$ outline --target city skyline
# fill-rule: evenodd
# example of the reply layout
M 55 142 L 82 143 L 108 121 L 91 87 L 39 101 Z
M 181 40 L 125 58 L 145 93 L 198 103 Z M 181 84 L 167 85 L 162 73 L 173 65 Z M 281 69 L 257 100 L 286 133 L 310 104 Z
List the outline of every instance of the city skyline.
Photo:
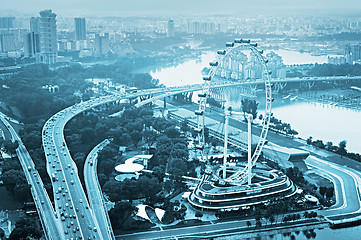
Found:
M 309 0 L 297 2 L 282 0 L 269 1 L 265 0 L 260 0 L 255 2 L 248 0 L 237 1 L 233 0 L 227 1 L 227 4 L 215 0 L 207 1 L 203 0 L 197 1 L 186 0 L 181 2 L 169 2 L 164 0 L 148 1 L 142 0 L 135 2 L 128 2 L 112 0 L 106 0 L 101 2 L 92 0 L 88 1 L 83 0 L 73 1 L 68 0 L 51 2 L 43 0 L 38 0 L 32 1 L 30 5 L 27 0 L 21 0 L 13 1 L 5 0 L 4 9 L 0 12 L 11 14 L 12 11 L 30 14 L 38 13 L 40 9 L 52 9 L 60 14 L 74 15 L 87 15 L 91 14 L 104 15 L 150 14 L 151 15 L 156 14 L 160 15 L 169 14 L 179 15 L 177 14 L 243 14 L 247 15 L 254 14 L 267 14 L 271 15 L 278 14 L 290 15 L 288 14 L 315 15 L 331 14 L 338 15 L 356 15 L 361 12 L 361 8 L 357 0 L 335 1 L 322 0 L 317 2 Z

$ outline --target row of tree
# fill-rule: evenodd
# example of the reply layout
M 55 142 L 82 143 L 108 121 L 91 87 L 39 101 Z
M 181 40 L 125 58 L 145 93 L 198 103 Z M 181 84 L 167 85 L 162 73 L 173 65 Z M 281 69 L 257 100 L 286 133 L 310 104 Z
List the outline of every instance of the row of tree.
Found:
M 348 152 L 346 148 L 347 142 L 346 140 L 342 140 L 338 145 L 333 145 L 333 143 L 329 141 L 325 143 L 321 140 L 313 140 L 313 137 L 311 136 L 306 140 L 307 144 L 312 145 L 318 148 L 324 149 L 328 151 L 336 153 L 342 156 L 346 156 L 347 157 L 355 160 L 359 162 L 361 162 L 361 155 L 358 153 L 356 153 Z
M 0 150 L 7 152 L 11 157 L 7 159 L 2 159 L 1 164 L 1 170 L 2 174 L 0 175 L 0 179 L 3 183 L 7 190 L 17 199 L 21 202 L 25 202 L 31 200 L 30 186 L 27 183 L 25 175 L 18 159 L 16 155 L 16 150 L 18 146 L 18 142 L 5 141 L 0 137 Z
M 288 123 L 282 122 L 282 121 L 278 119 L 273 116 L 271 116 L 270 121 L 270 128 L 275 131 L 278 132 L 285 133 L 283 134 L 294 136 L 294 135 L 298 135 L 298 133 L 296 130 L 292 129 L 290 124 Z M 260 120 L 262 119 L 261 116 L 263 115 L 261 115 L 259 116 Z

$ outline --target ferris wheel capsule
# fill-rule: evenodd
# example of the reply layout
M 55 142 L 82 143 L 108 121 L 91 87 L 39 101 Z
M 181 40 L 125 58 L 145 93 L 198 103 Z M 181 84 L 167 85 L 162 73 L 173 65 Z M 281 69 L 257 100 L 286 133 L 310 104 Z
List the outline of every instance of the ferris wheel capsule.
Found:
M 202 116 L 204 113 L 204 111 L 200 110 L 195 110 L 195 115 Z
M 235 38 L 234 43 L 250 43 L 250 42 L 249 38 L 248 40 L 242 39 L 236 39 Z
M 196 145 L 195 148 L 199 150 L 203 150 L 204 149 L 204 145 Z
M 198 134 L 202 133 L 203 129 L 201 128 L 195 128 L 194 131 Z
M 217 66 L 218 64 L 218 62 L 216 61 L 214 62 L 210 62 L 209 65 L 213 67 Z
M 226 47 L 234 47 L 234 42 L 227 42 L 226 45 Z

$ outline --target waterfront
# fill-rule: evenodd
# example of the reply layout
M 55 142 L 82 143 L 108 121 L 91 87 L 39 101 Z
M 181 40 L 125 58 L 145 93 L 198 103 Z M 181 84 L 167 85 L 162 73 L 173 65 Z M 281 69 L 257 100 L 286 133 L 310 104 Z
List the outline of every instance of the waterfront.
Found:
M 153 78 L 158 79 L 160 84 L 163 84 L 168 87 L 177 86 L 181 86 L 185 85 L 192 84 L 202 83 L 202 77 L 201 70 L 205 67 L 209 67 L 209 62 L 215 59 L 216 53 L 212 51 L 205 51 L 199 58 L 195 59 L 188 60 L 182 63 L 173 66 L 161 67 L 149 68 L 150 73 Z M 308 53 L 303 53 L 279 49 L 281 50 L 273 50 L 277 54 L 283 57 L 284 64 L 289 65 L 297 64 L 316 63 L 320 64 L 327 63 L 327 56 L 313 56 Z M 271 51 L 271 50 L 266 50 L 265 54 Z
M 335 106 L 331 106 L 327 104 L 316 103 L 300 101 L 294 101 L 286 100 L 283 105 L 274 107 L 272 111 L 275 117 L 283 121 L 291 124 L 292 128 L 299 132 L 299 137 L 306 139 L 310 136 L 312 136 L 314 140 L 319 139 L 323 140 L 325 142 L 331 141 L 336 146 L 340 141 L 345 140 L 347 141 L 347 149 L 352 152 L 361 152 L 361 143 L 358 138 L 361 134 L 361 129 L 359 125 L 361 117 L 361 111 Z
M 353 110 L 341 107 L 303 101 L 296 98 L 294 101 L 287 99 L 284 100 L 281 96 L 275 98 L 272 109 L 275 116 L 283 121 L 291 124 L 292 128 L 299 132 L 299 137 L 306 139 L 310 136 L 315 140 L 320 139 L 326 142 L 331 141 L 335 146 L 342 140 L 347 140 L 347 149 L 352 152 L 361 152 L 361 144 L 358 139 L 361 134 L 361 129 L 359 126 L 359 121 L 361 118 L 361 111 Z M 159 79 L 160 83 L 166 86 L 179 86 L 191 84 L 197 84 L 202 83 L 202 79 L 201 70 L 209 64 L 215 57 L 215 53 L 211 52 L 205 52 L 200 58 L 186 61 L 178 65 L 161 68 L 150 72 L 153 77 Z M 285 50 L 278 50 L 274 52 L 281 54 L 284 59 L 288 59 L 288 64 L 298 64 L 307 60 L 311 63 L 322 63 L 328 56 L 313 56 L 307 53 L 302 53 Z M 260 109 L 263 107 L 261 103 Z

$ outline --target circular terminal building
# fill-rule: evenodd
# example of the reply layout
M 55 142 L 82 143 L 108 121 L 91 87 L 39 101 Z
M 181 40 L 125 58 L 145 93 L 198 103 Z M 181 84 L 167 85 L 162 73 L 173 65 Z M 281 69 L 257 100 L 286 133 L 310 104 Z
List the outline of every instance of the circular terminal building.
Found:
M 239 210 L 237 209 L 264 203 L 265 203 L 273 199 L 279 199 L 293 196 L 296 192 L 297 188 L 293 183 L 283 172 L 276 170 L 270 170 L 253 169 L 254 176 L 252 178 L 252 184 L 234 185 L 226 182 L 221 179 L 214 181 L 211 171 L 205 171 L 207 172 L 203 177 L 201 182 L 188 198 L 189 202 L 194 206 L 198 208 L 211 210 L 232 209 Z M 238 169 L 232 168 L 227 168 L 227 175 L 236 171 Z

